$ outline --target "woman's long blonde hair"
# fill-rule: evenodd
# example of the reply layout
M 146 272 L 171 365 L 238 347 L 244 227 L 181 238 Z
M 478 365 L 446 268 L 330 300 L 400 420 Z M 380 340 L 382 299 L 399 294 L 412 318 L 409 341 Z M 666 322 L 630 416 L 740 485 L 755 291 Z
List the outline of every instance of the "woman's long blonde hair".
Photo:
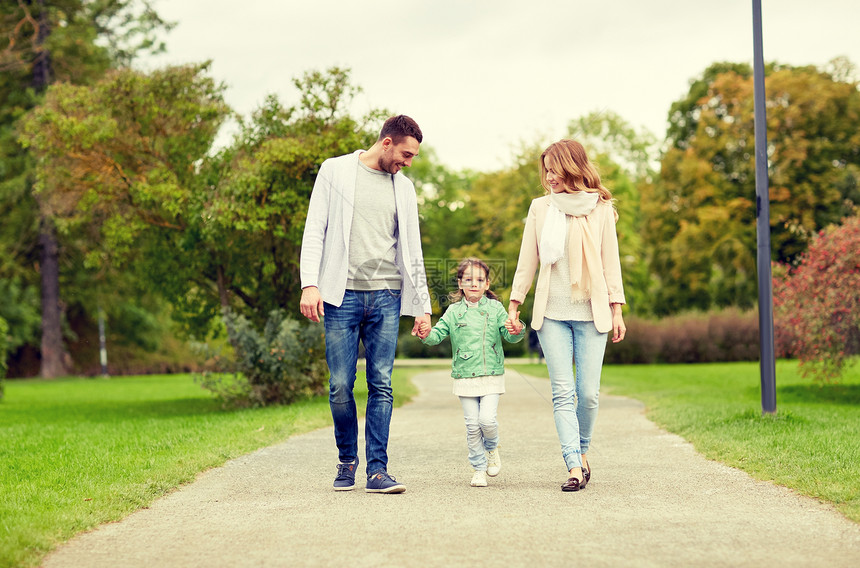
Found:
M 598 193 L 602 201 L 611 202 L 612 198 L 611 192 L 603 186 L 597 169 L 589 160 L 581 143 L 568 139 L 564 139 L 552 144 L 542 152 L 540 160 L 541 184 L 547 192 L 551 194 L 551 189 L 548 185 L 546 179 L 547 170 L 546 163 L 548 162 L 551 170 L 562 181 L 566 192 L 583 191 L 591 193 Z

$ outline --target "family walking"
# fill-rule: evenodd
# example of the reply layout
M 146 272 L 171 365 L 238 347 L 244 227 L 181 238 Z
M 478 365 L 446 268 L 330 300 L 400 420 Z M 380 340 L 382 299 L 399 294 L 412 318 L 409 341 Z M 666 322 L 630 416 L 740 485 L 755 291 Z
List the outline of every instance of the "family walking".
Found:
M 451 339 L 453 392 L 460 399 L 467 433 L 468 460 L 474 471 L 470 484 L 480 488 L 501 471 L 497 414 L 501 395 L 505 392 L 503 341 L 518 342 L 525 338 L 525 325 L 519 320 L 519 311 L 538 272 L 531 326 L 537 333 L 550 376 L 555 423 L 568 476 L 562 491 L 580 491 L 592 479 L 587 454 L 597 415 L 600 377 L 607 336 L 618 343 L 626 333 L 621 311 L 624 299 L 612 197 L 579 142 L 565 139 L 549 146 L 540 157 L 541 182 L 547 194 L 533 200 L 529 209 L 507 311 L 490 288 L 490 268 L 478 258 L 466 258 L 457 266 L 457 288 L 450 296 L 451 303 L 435 326 L 431 326 L 431 305 L 420 238 L 417 198 L 413 183 L 401 172 L 418 155 L 423 136 L 415 120 L 400 114 L 387 120 L 371 148 L 323 161 L 310 200 L 301 253 L 301 313 L 312 322 L 323 322 L 329 372 L 329 398 L 339 459 L 333 487 L 337 491 L 353 490 L 359 463 L 357 414 L 354 393 L 360 340 L 364 344 L 368 395 L 365 423 L 366 493 L 402 493 L 407 489 L 389 473 L 387 449 L 393 401 L 391 379 L 401 315 L 415 318 L 411 334 L 430 345 Z

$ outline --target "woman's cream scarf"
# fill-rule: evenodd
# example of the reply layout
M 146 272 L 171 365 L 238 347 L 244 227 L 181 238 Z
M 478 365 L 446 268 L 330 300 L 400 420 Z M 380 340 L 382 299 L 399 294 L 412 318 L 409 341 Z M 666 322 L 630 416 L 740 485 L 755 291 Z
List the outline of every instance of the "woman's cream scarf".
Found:
M 574 297 L 590 298 L 592 287 L 591 278 L 599 278 L 602 274 L 601 261 L 597 244 L 592 234 L 586 218 L 596 207 L 600 196 L 596 193 L 579 191 L 575 193 L 553 193 L 549 196 L 550 204 L 540 237 L 539 251 L 541 263 L 546 269 L 564 256 L 564 246 L 568 245 L 568 259 L 570 272 L 571 292 L 572 299 L 579 299 Z M 564 237 L 566 230 L 566 218 L 569 214 L 572 218 L 566 244 Z

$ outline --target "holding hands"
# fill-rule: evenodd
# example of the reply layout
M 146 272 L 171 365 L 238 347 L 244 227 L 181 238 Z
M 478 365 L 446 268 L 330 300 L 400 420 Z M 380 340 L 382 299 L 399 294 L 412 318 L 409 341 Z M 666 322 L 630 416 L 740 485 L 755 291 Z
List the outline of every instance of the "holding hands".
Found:
M 430 314 L 426 314 L 415 318 L 415 322 L 411 334 L 418 337 L 420 339 L 425 339 L 429 336 L 431 329 L 431 321 Z
M 505 323 L 506 328 L 512 335 L 519 335 L 523 332 L 524 324 L 519 319 L 520 312 L 517 308 L 518 304 L 512 302 L 509 306 L 508 313 L 508 318 Z

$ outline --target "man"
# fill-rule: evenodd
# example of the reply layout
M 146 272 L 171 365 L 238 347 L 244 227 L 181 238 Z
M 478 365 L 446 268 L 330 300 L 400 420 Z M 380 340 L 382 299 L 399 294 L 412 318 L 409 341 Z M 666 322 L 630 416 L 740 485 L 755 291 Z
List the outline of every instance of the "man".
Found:
M 371 493 L 403 493 L 406 487 L 387 473 L 387 448 L 393 400 L 391 382 L 400 315 L 416 317 L 411 335 L 417 335 L 421 322 L 430 323 L 431 306 L 424 269 L 414 185 L 401 172 L 417 156 L 423 136 L 416 122 L 407 116 L 400 115 L 387 119 L 377 140 L 369 150 L 328 159 L 321 166 L 311 196 L 301 250 L 301 313 L 313 322 L 324 321 L 327 361 L 330 373 L 330 403 L 340 461 L 333 488 L 338 491 L 353 490 L 358 464 L 358 423 L 354 396 L 359 340 L 364 343 L 368 392 L 365 435 L 367 484 L 365 490 Z

